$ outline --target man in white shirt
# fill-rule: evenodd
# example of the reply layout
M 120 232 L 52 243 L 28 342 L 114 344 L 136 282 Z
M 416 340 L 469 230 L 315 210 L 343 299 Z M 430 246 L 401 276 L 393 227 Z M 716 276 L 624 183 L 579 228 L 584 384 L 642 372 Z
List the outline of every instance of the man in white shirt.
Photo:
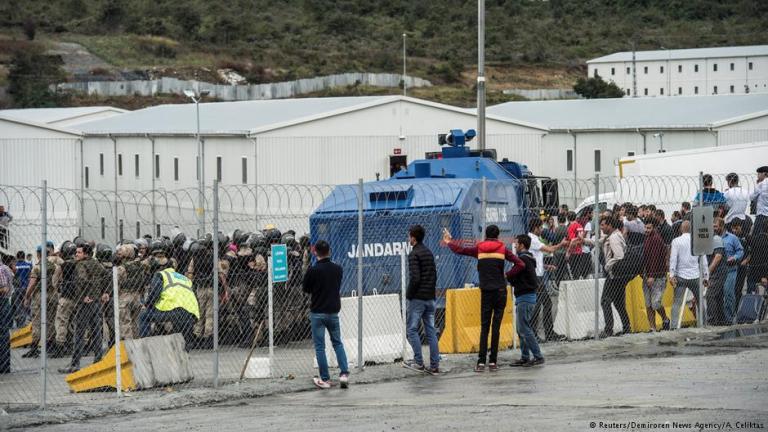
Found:
M 768 179 L 768 166 L 762 166 L 757 169 L 757 184 L 754 191 L 749 196 L 750 201 L 756 201 L 756 214 L 753 233 L 758 235 L 765 231 L 765 225 L 768 224 Z
M 748 232 L 751 227 L 751 222 L 746 215 L 748 206 L 750 201 L 749 194 L 746 190 L 739 186 L 739 176 L 735 173 L 731 173 L 726 176 L 726 180 L 728 184 L 728 188 L 724 193 L 726 199 L 726 203 L 728 207 L 728 211 L 725 217 L 726 227 L 730 233 L 730 226 L 732 221 L 737 218 L 746 223 L 742 225 Z
M 531 244 L 529 250 L 536 262 L 536 275 L 538 280 L 537 297 L 537 301 L 533 317 L 533 327 L 535 333 L 538 326 L 538 320 L 543 309 L 543 324 L 547 341 L 558 341 L 565 340 L 566 336 L 555 333 L 553 325 L 554 319 L 552 312 L 552 300 L 547 289 L 547 283 L 555 277 L 549 271 L 545 272 L 544 257 L 544 253 L 552 253 L 564 247 L 568 246 L 569 242 L 566 238 L 556 245 L 544 245 L 540 238 L 542 231 L 542 221 L 538 218 L 530 219 L 529 228 L 529 236 L 531 239 Z
M 699 278 L 703 278 L 703 283 L 705 287 L 708 285 L 709 274 L 707 268 L 707 261 L 706 257 L 701 257 L 704 262 L 703 269 L 699 265 L 699 257 L 692 255 L 691 244 L 691 237 L 690 233 L 691 227 L 690 221 L 683 221 L 681 225 L 681 235 L 672 241 L 671 245 L 669 270 L 670 274 L 670 282 L 674 289 L 674 300 L 671 317 L 672 320 L 671 329 L 676 329 L 680 324 L 679 316 L 685 297 L 686 289 L 689 289 L 693 294 L 697 302 L 700 301 L 699 288 Z

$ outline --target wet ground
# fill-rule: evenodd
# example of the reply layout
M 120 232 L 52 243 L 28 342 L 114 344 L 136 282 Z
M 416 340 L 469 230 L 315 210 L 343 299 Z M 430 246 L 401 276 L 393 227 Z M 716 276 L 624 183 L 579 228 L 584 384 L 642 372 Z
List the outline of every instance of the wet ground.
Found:
M 755 326 L 724 330 L 692 330 L 682 332 L 627 336 L 577 344 L 549 344 L 544 350 L 549 362 L 543 367 L 524 369 L 506 367 L 495 373 L 471 373 L 472 356 L 448 356 L 444 364 L 450 370 L 442 376 L 432 377 L 405 370 L 389 381 L 363 384 L 369 371 L 355 377 L 350 389 L 312 390 L 309 383 L 291 393 L 221 402 L 212 405 L 99 417 L 95 419 L 40 427 L 36 430 L 52 431 L 79 430 L 85 431 L 204 430 L 337 430 L 341 431 L 440 430 L 658 430 L 764 430 L 768 425 L 768 327 Z M 516 358 L 516 352 L 503 352 L 504 364 Z

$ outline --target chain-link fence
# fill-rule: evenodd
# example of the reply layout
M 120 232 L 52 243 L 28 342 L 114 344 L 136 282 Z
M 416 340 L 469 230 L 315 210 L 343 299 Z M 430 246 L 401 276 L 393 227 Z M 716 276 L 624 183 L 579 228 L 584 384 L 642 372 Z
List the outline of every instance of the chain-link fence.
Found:
M 530 252 L 538 287 L 533 325 L 540 342 L 566 341 L 695 325 L 718 325 L 762 319 L 758 301 L 768 283 L 768 237 L 765 216 L 757 216 L 749 204 L 757 183 L 754 175 L 740 175 L 742 189 L 718 175 L 709 178 L 665 177 L 600 178 L 580 180 L 527 179 L 523 181 L 445 178 L 440 181 L 400 180 L 341 186 L 214 186 L 205 190 L 84 192 L 33 187 L 2 187 L 4 198 L 15 210 L 0 247 L 4 253 L 28 252 L 49 241 L 29 263 L 24 255 L 5 260 L 15 271 L 13 292 L 9 295 L 11 340 L 10 373 L 0 374 L 3 404 L 90 403 L 102 398 L 95 390 L 215 387 L 245 379 L 318 376 L 318 345 L 323 345 L 333 371 L 343 372 L 332 340 L 312 328 L 321 309 L 303 289 L 308 268 L 317 264 L 314 248 L 321 240 L 331 245 L 330 259 L 341 267 L 339 316 L 340 335 L 349 369 L 410 359 L 423 342 L 428 353 L 427 329 L 406 330 L 412 271 L 407 258 L 413 247 L 409 228 L 420 224 L 435 262 L 435 325 L 442 355 L 482 351 L 481 335 L 498 330 L 501 350 L 518 344 L 514 299 L 518 286 L 515 277 L 503 302 L 504 319 L 492 322 L 483 285 L 488 259 L 506 260 L 506 249 L 520 256 Z M 705 206 L 716 238 L 709 258 L 692 256 L 689 236 L 704 227 L 691 216 Z M 491 224 L 499 227 L 499 249 L 488 251 L 480 243 Z M 574 195 L 590 197 L 576 208 L 566 209 L 557 197 Z M 754 299 L 754 315 L 745 305 Z

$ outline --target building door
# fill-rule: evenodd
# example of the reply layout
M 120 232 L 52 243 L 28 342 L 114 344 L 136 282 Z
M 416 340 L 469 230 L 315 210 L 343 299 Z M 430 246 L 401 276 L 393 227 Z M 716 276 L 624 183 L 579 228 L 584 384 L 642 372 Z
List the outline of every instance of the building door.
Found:
M 402 169 L 406 168 L 407 164 L 407 155 L 393 155 L 389 157 L 390 163 L 390 177 L 394 176 L 394 174 L 398 172 Z

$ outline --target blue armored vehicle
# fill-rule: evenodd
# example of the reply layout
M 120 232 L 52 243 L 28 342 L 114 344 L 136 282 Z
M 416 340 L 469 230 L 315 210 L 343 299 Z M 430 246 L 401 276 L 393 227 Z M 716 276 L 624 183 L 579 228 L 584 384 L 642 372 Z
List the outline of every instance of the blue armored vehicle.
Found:
M 429 159 L 414 161 L 388 180 L 364 183 L 362 187 L 363 229 L 363 243 L 358 245 L 359 184 L 337 186 L 310 217 L 310 235 L 312 245 L 320 240 L 328 241 L 332 249 L 332 260 L 344 267 L 342 295 L 349 295 L 357 290 L 357 253 L 364 256 L 363 293 L 396 293 L 401 291 L 401 253 L 409 251 L 408 227 L 421 224 L 427 232 L 425 243 L 434 253 L 438 270 L 437 291 L 462 287 L 468 283 L 477 284 L 476 264 L 473 259 L 457 256 L 440 243 L 443 229 L 448 229 L 455 239 L 482 239 L 484 224 L 496 224 L 501 230 L 501 238 L 510 242 L 513 236 L 526 232 L 527 221 L 543 207 L 557 208 L 557 186 L 550 181 L 543 186 L 552 193 L 543 200 L 538 178 L 533 177 L 525 165 L 508 161 L 496 162 L 494 150 L 472 151 L 465 144 L 475 136 L 475 131 L 452 130 L 450 134 L 439 135 L 439 144 L 445 145 L 442 152 Z

